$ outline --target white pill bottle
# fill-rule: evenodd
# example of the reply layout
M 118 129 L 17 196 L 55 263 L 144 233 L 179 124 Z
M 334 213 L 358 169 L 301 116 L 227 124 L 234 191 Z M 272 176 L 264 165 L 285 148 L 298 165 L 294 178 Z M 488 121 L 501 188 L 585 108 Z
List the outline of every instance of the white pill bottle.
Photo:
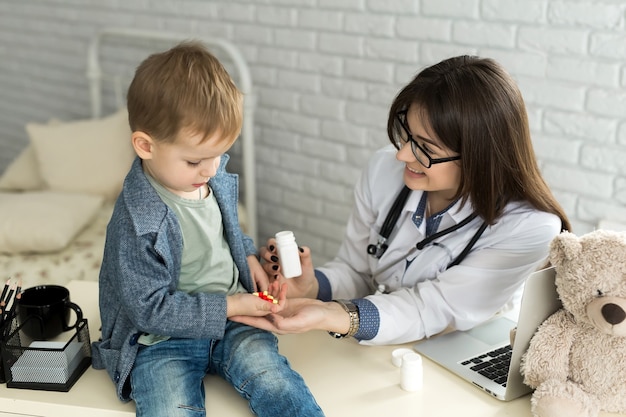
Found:
M 423 376 L 422 357 L 416 353 L 408 353 L 402 356 L 401 373 L 401 379 L 400 386 L 406 391 L 417 391 L 422 389 L 423 383 Z
M 283 231 L 276 233 L 275 237 L 277 246 L 277 251 L 281 268 L 282 275 L 286 278 L 291 278 L 299 276 L 302 274 L 301 264 L 300 259 L 298 246 L 295 240 L 295 237 L 292 231 Z

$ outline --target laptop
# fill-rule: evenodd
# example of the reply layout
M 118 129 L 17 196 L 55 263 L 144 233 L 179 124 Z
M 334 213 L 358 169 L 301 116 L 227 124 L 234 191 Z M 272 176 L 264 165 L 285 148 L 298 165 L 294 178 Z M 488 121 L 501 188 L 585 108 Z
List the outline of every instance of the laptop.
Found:
M 466 331 L 454 331 L 417 342 L 413 347 L 416 351 L 500 400 L 509 401 L 529 393 L 533 390 L 524 384 L 520 369 L 521 357 L 528 348 L 531 339 L 540 324 L 562 306 L 556 291 L 554 266 L 534 272 L 528 277 L 525 284 L 517 323 L 505 317 L 497 317 Z M 511 347 L 511 331 L 516 328 L 513 346 Z

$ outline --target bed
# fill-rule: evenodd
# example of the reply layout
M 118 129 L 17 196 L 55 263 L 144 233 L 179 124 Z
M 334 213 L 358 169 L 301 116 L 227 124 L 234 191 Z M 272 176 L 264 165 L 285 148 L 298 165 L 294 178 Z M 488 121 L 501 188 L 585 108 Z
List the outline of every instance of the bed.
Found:
M 66 121 L 52 119 L 45 123 L 28 123 L 25 127 L 31 142 L 9 165 L 0 179 L 0 279 L 21 279 L 23 288 L 47 283 L 64 284 L 72 280 L 97 280 L 103 252 L 106 226 L 111 215 L 114 202 L 135 154 L 130 145 L 125 104 L 125 92 L 138 63 L 151 53 L 164 50 L 185 39 L 199 39 L 220 59 L 244 95 L 244 120 L 241 136 L 229 153 L 231 157 L 228 170 L 240 175 L 241 202 L 239 214 L 243 229 L 256 241 L 257 236 L 253 126 L 255 102 L 249 68 L 239 49 L 224 39 L 203 37 L 184 33 L 158 32 L 121 28 L 106 28 L 95 35 L 87 50 L 87 76 L 91 109 L 89 119 Z

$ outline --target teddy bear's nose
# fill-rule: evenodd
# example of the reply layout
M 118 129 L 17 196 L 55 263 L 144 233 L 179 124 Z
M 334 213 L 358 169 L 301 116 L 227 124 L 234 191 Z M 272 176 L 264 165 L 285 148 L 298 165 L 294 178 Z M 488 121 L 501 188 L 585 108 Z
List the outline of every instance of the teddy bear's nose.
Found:
M 606 303 L 601 309 L 602 314 L 606 321 L 611 324 L 615 325 L 620 323 L 626 319 L 626 312 L 619 306 L 615 304 L 611 303 Z

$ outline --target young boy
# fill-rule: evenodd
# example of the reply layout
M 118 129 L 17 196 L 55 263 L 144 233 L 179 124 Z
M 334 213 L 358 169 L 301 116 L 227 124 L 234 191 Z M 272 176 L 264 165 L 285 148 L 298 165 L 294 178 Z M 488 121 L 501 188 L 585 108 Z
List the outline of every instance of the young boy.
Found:
M 225 172 L 226 152 L 237 138 L 242 125 L 242 96 L 221 64 L 199 43 L 185 42 L 165 52 L 152 55 L 141 63 L 129 88 L 127 100 L 132 144 L 137 156 L 125 181 L 108 227 L 100 280 L 100 308 L 102 323 L 102 339 L 93 344 L 93 367 L 106 369 L 116 385 L 119 398 L 123 401 L 135 400 L 137 416 L 205 416 L 204 376 L 208 373 L 220 375 L 248 400 L 252 411 L 259 416 L 324 416 L 299 374 L 292 370 L 284 357 L 279 354 L 274 334 L 227 320 L 232 315 L 264 315 L 284 308 L 286 291 L 272 291 L 279 302 L 274 304 L 249 293 L 268 288 L 268 279 L 257 258 L 253 241 L 242 233 L 237 218 L 237 176 Z

